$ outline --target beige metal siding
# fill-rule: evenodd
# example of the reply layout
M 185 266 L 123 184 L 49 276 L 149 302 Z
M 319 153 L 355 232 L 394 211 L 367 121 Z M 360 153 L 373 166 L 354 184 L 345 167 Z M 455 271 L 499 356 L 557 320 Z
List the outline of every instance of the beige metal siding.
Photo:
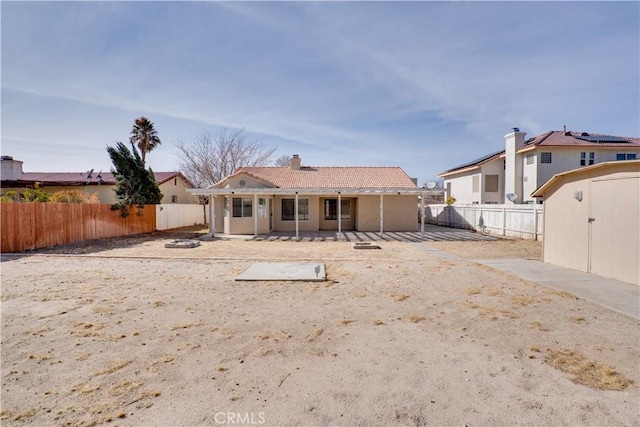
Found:
M 640 184 L 640 162 L 627 162 L 618 164 L 613 162 L 601 167 L 575 171 L 560 177 L 558 181 L 544 191 L 544 239 L 543 258 L 546 262 L 640 285 Z M 575 199 L 577 191 L 582 191 L 582 202 Z
M 624 179 L 615 179 L 593 180 L 591 190 L 591 216 L 594 220 L 591 224 L 591 244 L 590 269 L 591 273 L 640 285 L 640 178 L 628 178 Z
M 545 262 L 586 272 L 588 267 L 588 224 L 589 202 L 584 198 L 588 198 L 588 179 L 574 179 L 558 187 L 549 198 L 545 200 L 544 209 L 544 232 L 544 247 L 543 257 Z M 583 200 L 579 201 L 574 198 L 573 194 L 575 190 L 583 190 Z

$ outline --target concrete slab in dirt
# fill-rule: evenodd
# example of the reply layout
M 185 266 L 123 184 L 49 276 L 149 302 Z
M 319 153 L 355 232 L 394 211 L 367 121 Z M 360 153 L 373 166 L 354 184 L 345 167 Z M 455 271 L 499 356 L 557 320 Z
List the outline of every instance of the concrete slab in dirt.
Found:
M 176 240 L 174 240 L 165 244 L 165 248 L 179 248 L 183 249 L 194 248 L 200 246 L 200 242 L 196 240 L 180 239 Z
M 527 280 L 533 281 L 559 290 L 564 291 L 624 314 L 636 318 L 640 318 L 640 288 L 636 285 L 561 267 L 535 260 L 515 259 L 490 259 L 485 260 L 476 260 L 476 262 L 513 274 Z
M 234 280 L 239 281 L 326 281 L 326 276 L 325 267 L 323 263 L 280 263 L 256 262 L 251 267 L 241 274 Z

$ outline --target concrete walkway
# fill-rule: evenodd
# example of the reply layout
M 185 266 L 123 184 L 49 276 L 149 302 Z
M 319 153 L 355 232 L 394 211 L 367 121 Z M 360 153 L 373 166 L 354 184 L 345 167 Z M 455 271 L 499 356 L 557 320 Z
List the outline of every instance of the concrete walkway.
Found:
M 633 284 L 606 278 L 570 269 L 561 267 L 535 260 L 515 259 L 488 259 L 474 261 L 482 264 L 517 276 L 523 279 L 535 282 L 558 290 L 567 292 L 584 299 L 598 304 L 623 314 L 640 319 L 640 287 Z

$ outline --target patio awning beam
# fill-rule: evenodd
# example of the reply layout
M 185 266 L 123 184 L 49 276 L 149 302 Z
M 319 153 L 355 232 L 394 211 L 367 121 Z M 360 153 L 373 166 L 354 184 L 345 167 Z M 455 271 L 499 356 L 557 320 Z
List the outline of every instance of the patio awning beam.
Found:
M 339 194 L 346 197 L 350 196 L 367 195 L 419 195 L 440 194 L 443 192 L 431 190 L 415 188 L 332 188 L 328 189 L 324 188 L 266 188 L 199 188 L 186 190 L 191 194 L 196 195 L 210 195 L 215 196 L 267 194 L 270 195 L 321 195 L 335 196 Z

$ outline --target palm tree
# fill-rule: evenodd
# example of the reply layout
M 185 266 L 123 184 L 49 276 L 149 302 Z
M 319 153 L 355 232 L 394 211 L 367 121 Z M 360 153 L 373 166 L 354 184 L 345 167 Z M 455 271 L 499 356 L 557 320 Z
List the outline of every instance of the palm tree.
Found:
M 137 144 L 141 154 L 141 159 L 144 167 L 146 154 L 156 148 L 161 142 L 154 127 L 154 123 L 150 121 L 145 117 L 141 116 L 135 120 L 132 130 L 130 133 L 130 142 L 133 144 Z

